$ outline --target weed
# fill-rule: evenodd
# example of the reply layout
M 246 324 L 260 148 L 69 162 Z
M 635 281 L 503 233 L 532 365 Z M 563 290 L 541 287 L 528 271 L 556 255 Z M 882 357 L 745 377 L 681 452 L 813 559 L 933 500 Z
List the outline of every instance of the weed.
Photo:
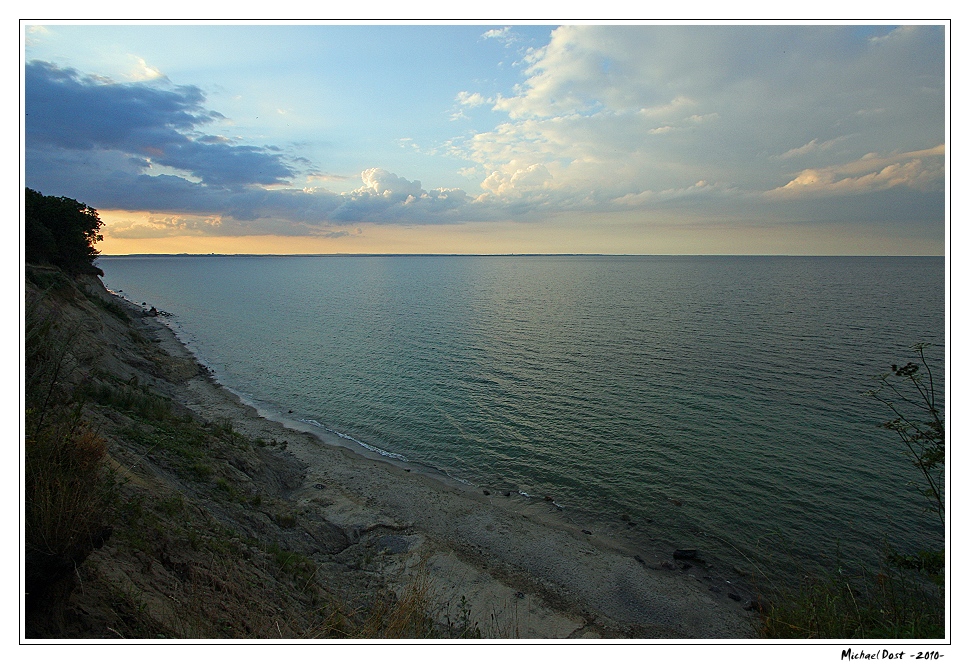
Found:
M 296 517 L 291 514 L 285 514 L 279 513 L 274 516 L 274 519 L 279 526 L 283 528 L 292 528 L 296 525 L 297 521 Z
M 202 463 L 195 463 L 190 467 L 190 471 L 194 473 L 198 478 L 202 479 L 206 479 L 210 477 L 213 473 L 212 469 L 209 465 Z

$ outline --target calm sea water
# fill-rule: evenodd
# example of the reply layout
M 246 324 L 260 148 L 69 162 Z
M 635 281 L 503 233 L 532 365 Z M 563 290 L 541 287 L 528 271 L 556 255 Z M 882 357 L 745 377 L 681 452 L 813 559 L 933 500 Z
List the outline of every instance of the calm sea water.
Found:
M 941 400 L 945 333 L 945 264 L 943 258 L 743 257 L 151 257 L 100 259 L 108 288 L 171 313 L 174 328 L 223 383 L 273 413 L 313 422 L 367 446 L 493 490 L 553 496 L 568 517 L 617 523 L 624 513 L 639 525 L 626 531 L 629 538 L 653 536 L 674 546 L 697 546 L 730 563 L 776 570 L 841 554 L 848 560 L 876 561 L 884 540 L 904 550 L 937 533 L 912 483 L 919 480 L 892 434 L 877 427 L 890 414 L 864 393 L 891 364 L 909 362 L 915 342 L 940 343 L 930 354 Z

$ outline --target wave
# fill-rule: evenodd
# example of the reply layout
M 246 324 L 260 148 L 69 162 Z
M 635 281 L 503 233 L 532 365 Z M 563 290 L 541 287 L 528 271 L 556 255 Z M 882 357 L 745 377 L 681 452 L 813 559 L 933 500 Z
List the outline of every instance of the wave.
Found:
M 306 418 L 301 418 L 299 421 L 322 429 L 327 432 L 349 441 L 353 442 L 370 451 L 378 454 L 384 457 L 396 459 L 403 462 L 408 463 L 408 459 L 404 456 L 400 454 L 394 453 L 361 441 L 349 435 L 325 426 L 314 419 Z

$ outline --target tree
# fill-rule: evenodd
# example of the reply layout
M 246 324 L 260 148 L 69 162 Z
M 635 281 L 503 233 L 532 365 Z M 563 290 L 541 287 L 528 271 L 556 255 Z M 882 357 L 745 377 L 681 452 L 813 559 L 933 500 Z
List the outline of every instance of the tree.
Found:
M 903 443 L 912 462 L 919 470 L 926 484 L 921 492 L 929 502 L 929 509 L 936 514 L 941 525 L 945 528 L 945 473 L 946 451 L 945 419 L 937 402 L 936 387 L 931 369 L 926 360 L 925 351 L 931 344 L 920 343 L 913 347 L 919 357 L 919 362 L 908 362 L 905 366 L 892 365 L 890 372 L 878 377 L 880 388 L 867 393 L 891 410 L 896 417 L 881 424 L 882 428 L 895 432 Z M 938 577 L 944 568 L 944 548 L 921 552 L 916 555 L 892 555 L 893 562 L 901 566 L 920 569 Z
M 102 223 L 96 210 L 85 204 L 66 197 L 45 196 L 39 192 L 25 188 L 25 254 L 28 263 L 44 263 L 54 265 L 71 274 L 103 274 L 92 264 L 99 253 L 94 247 L 94 243 L 104 239 L 99 233 Z

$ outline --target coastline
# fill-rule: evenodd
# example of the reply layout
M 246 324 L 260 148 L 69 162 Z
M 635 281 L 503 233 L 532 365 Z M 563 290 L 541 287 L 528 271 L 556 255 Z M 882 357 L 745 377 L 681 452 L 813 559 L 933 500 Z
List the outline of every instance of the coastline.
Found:
M 500 638 L 573 638 L 746 639 L 755 637 L 756 611 L 748 610 L 754 597 L 712 564 L 679 561 L 645 535 L 640 540 L 605 523 L 577 523 L 550 501 L 468 485 L 425 467 L 377 454 L 322 429 L 255 408 L 203 370 L 177 384 L 171 397 L 207 421 L 231 421 L 235 430 L 253 439 L 286 441 L 286 449 L 306 470 L 300 484 L 287 495 L 297 509 L 342 529 L 353 543 L 376 531 L 395 533 L 378 538 L 381 574 L 391 588 L 400 591 L 420 577 L 443 613 L 481 626 L 483 634 Z M 136 311 L 158 345 L 175 363 L 198 365 L 198 360 L 161 319 L 144 315 L 144 308 L 118 295 L 110 295 Z

